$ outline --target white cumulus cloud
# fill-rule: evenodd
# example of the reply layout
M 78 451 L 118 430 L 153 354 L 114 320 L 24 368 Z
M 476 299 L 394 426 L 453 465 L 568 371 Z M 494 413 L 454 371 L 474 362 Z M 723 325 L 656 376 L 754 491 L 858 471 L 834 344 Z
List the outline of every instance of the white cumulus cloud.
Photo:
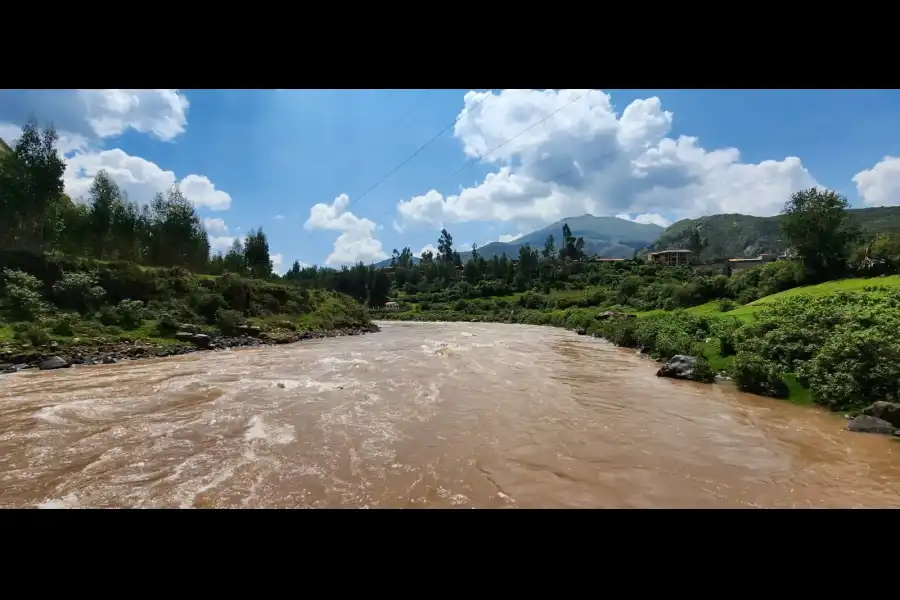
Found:
M 499 93 L 466 92 L 463 111 L 453 130 L 467 155 L 497 167 L 479 184 L 447 197 L 435 189 L 397 204 L 400 226 L 413 223 L 435 224 L 475 221 L 500 221 L 527 224 L 551 222 L 567 216 L 588 213 L 597 215 L 636 214 L 638 222 L 668 222 L 663 213 L 678 218 L 725 212 L 764 215 L 777 213 L 792 192 L 817 184 L 796 156 L 754 163 L 742 163 L 737 148 L 705 150 L 695 136 L 668 137 L 675 115 L 664 110 L 658 97 L 636 100 L 618 112 L 607 94 L 597 90 L 505 90 Z M 524 133 L 520 132 L 541 121 Z
M 871 168 L 858 173 L 852 178 L 864 203 L 869 206 L 900 206 L 900 158 L 887 156 Z
M 520 238 L 524 234 L 518 233 L 520 234 L 503 234 L 499 236 L 498 241 L 504 243 L 509 243 L 514 241 Z
M 434 245 L 429 243 L 422 247 L 422 248 L 414 257 L 418 258 L 427 251 L 430 251 L 433 255 L 437 256 L 438 250 Z
M 130 199 L 142 203 L 149 202 L 156 193 L 165 191 L 178 181 L 173 171 L 163 169 L 154 163 L 143 158 L 130 155 L 120 149 L 98 151 L 87 150 L 75 152 L 66 158 L 66 168 L 64 179 L 66 192 L 74 199 L 86 197 L 94 177 L 101 170 L 106 170 L 110 176 L 128 195 Z M 186 198 L 196 206 L 216 211 L 229 210 L 232 200 L 229 194 L 217 188 L 205 175 L 188 174 L 179 183 L 179 188 Z
M 204 218 L 203 223 L 204 227 L 209 234 L 216 235 L 227 235 L 229 231 L 227 226 L 224 220 L 220 218 Z
M 361 261 L 365 263 L 380 261 L 387 258 L 380 241 L 372 237 L 377 225 L 369 219 L 361 218 L 346 210 L 349 203 L 349 197 L 345 194 L 340 194 L 331 204 L 317 203 L 311 207 L 309 217 L 303 226 L 309 230 L 332 230 L 341 232 L 335 241 L 333 250 L 326 259 L 325 264 L 332 267 Z
M 279 253 L 276 253 L 269 256 L 272 263 L 273 271 L 279 274 L 282 274 L 289 268 L 284 266 L 283 254 Z
M 189 101 L 177 90 L 116 90 L 97 90 L 25 91 L 23 96 L 14 91 L 2 92 L 4 102 L 14 104 L 27 99 L 41 107 L 44 119 L 55 122 L 57 116 L 76 132 L 59 127 L 58 151 L 66 160 L 64 179 L 66 193 L 75 200 L 86 197 L 95 175 L 101 170 L 106 170 L 114 181 L 128 194 L 129 198 L 140 203 L 149 202 L 156 193 L 165 191 L 178 181 L 180 191 L 197 207 L 218 211 L 230 209 L 232 198 L 228 193 L 219 189 L 204 175 L 188 173 L 179 182 L 175 173 L 141 157 L 131 155 L 119 148 L 102 149 L 102 139 L 118 135 L 129 129 L 166 141 L 172 140 L 185 131 Z M 0 122 L 0 136 L 11 146 L 22 132 L 20 125 Z
M 643 224 L 655 224 L 665 228 L 671 225 L 671 221 L 658 213 L 648 213 L 637 215 L 632 219 L 630 215 L 625 213 L 615 215 L 615 216 L 622 219 L 632 221 Z
M 79 97 L 85 108 L 85 119 L 99 137 L 109 137 L 119 135 L 128 129 L 151 135 L 161 140 L 168 141 L 173 139 L 184 132 L 187 122 L 187 112 L 189 105 L 187 98 L 175 89 L 104 89 L 102 90 L 77 90 Z

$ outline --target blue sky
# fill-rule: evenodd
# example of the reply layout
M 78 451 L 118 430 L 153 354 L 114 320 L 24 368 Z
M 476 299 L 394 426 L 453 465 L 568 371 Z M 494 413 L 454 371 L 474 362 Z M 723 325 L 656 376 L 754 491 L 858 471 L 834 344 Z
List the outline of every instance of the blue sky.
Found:
M 357 91 L 273 90 L 146 90 L 26 91 L 0 91 L 0 137 L 9 140 L 28 115 L 56 124 L 69 165 L 65 183 L 71 196 L 83 196 L 94 173 L 105 167 L 135 201 L 147 202 L 155 192 L 178 182 L 206 220 L 215 246 L 222 247 L 251 228 L 263 226 L 283 269 L 295 258 L 309 264 L 340 264 L 356 260 L 374 261 L 407 244 L 417 253 L 436 240 L 442 224 L 449 229 L 458 245 L 509 239 L 566 216 L 589 213 L 666 224 L 681 218 L 725 212 L 765 215 L 777 213 L 791 192 L 816 184 L 836 189 L 858 206 L 900 205 L 900 158 L 900 116 L 900 92 L 890 90 L 780 91 L 648 90 L 479 90 L 379 90 Z M 457 124 L 363 198 L 361 194 L 459 116 Z

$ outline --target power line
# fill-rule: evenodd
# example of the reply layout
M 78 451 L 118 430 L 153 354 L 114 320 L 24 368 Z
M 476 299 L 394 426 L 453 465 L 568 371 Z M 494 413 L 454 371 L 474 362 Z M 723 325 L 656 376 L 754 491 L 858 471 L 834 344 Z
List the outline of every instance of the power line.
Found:
M 492 89 L 487 94 L 467 108 L 458 115 L 449 124 L 410 155 L 367 189 L 350 203 L 345 210 L 348 210 L 350 206 L 362 199 L 400 169 L 408 163 L 456 124 L 462 117 L 474 108 L 479 105 L 497 89 Z

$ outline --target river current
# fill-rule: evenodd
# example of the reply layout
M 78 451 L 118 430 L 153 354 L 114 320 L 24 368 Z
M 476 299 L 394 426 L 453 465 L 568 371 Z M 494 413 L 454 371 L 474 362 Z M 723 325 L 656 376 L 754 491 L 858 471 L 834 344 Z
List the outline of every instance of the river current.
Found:
M 0 377 L 0 507 L 372 507 L 600 508 L 605 507 L 900 507 L 900 443 L 887 437 L 846 432 L 842 417 L 813 408 L 742 394 L 727 385 L 702 385 L 654 377 L 657 364 L 605 342 L 558 329 L 517 325 L 453 323 L 382 323 L 381 333 L 254 349 L 242 349 Z

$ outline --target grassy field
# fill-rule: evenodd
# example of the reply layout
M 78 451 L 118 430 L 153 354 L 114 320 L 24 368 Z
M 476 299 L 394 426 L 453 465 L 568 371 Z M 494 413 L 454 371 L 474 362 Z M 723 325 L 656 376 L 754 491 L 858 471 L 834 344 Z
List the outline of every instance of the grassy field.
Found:
M 900 275 L 866 279 L 847 279 L 828 282 L 816 285 L 797 288 L 774 294 L 722 314 L 739 318 L 745 320 L 764 306 L 785 298 L 800 296 L 823 296 L 843 291 L 847 292 L 862 291 L 868 286 L 900 287 Z
M 848 292 L 861 291 L 870 286 L 885 287 L 900 287 L 900 275 L 874 278 L 862 279 L 847 279 L 828 282 L 821 284 L 796 288 L 770 295 L 727 312 L 719 312 L 719 302 L 715 301 L 684 309 L 687 313 L 699 316 L 719 315 L 738 318 L 743 321 L 747 321 L 762 308 L 781 299 L 798 296 L 824 296 L 842 291 Z M 640 317 L 666 313 L 662 309 L 635 313 Z

